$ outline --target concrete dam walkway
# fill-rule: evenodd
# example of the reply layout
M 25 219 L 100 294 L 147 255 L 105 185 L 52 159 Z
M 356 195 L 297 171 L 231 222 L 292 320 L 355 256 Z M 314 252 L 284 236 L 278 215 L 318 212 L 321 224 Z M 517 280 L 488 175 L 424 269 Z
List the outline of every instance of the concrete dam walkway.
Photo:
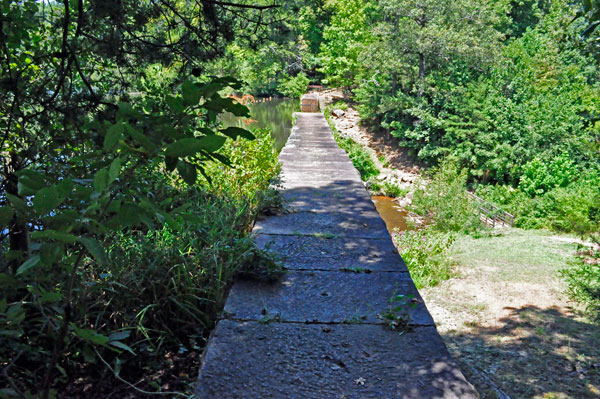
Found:
M 323 115 L 319 113 L 299 113 L 296 125 L 281 155 L 283 192 L 293 212 L 258 222 L 254 229 L 258 245 L 282 256 L 287 273 L 279 282 L 236 281 L 227 300 L 223 316 L 209 340 L 195 393 L 198 399 L 296 399 L 398 399 L 479 398 L 450 356 L 394 245 L 359 176 L 345 152 L 338 147 Z M 410 327 L 392 329 L 389 325 L 407 320 Z

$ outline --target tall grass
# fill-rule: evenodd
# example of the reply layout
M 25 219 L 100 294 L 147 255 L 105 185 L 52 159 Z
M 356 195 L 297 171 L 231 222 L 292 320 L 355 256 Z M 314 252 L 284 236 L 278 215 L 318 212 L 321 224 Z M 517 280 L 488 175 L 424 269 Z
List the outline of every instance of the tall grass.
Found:
M 429 227 L 418 231 L 405 231 L 397 233 L 394 238 L 400 254 L 405 262 L 415 284 L 418 289 L 426 287 L 436 286 L 441 282 L 448 279 L 452 276 L 452 269 L 448 257 L 448 252 L 456 237 L 454 233 L 442 233 L 433 229 Z
M 580 246 L 577 255 L 571 262 L 570 267 L 561 270 L 561 275 L 566 280 L 568 289 L 567 291 L 570 297 L 584 305 L 589 315 L 596 320 L 600 320 L 600 235 L 592 237 L 595 243 L 595 247 L 588 247 Z

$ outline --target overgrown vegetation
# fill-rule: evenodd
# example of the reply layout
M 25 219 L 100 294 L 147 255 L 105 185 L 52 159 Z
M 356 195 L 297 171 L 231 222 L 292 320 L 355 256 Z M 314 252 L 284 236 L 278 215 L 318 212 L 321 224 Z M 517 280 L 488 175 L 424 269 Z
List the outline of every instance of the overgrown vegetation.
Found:
M 324 112 L 325 116 L 332 131 L 337 144 L 347 153 L 355 168 L 358 170 L 363 181 L 368 181 L 378 176 L 380 172 L 373 160 L 369 151 L 350 137 L 342 137 L 337 130 L 330 118 L 331 112 L 334 109 L 345 109 L 346 105 L 343 103 L 335 103 L 327 106 Z
M 414 191 L 413 202 L 410 210 L 422 218 L 426 226 L 418 230 L 402 232 L 394 236 L 402 257 L 406 263 L 413 279 L 418 288 L 436 285 L 452 276 L 452 266 L 449 260 L 449 251 L 458 233 L 470 233 L 478 236 L 484 228 L 480 222 L 478 213 L 474 205 L 467 195 L 466 186 L 467 174 L 465 170 L 459 170 L 454 162 L 445 161 L 438 167 L 432 168 L 429 172 L 428 179 L 417 183 L 418 188 Z
M 600 104 L 594 28 L 585 31 L 594 13 L 590 11 L 577 14 L 582 6 L 561 0 L 516 2 L 497 0 L 484 3 L 464 0 L 458 2 L 397 0 L 378 2 L 358 0 L 350 2 L 330 1 L 327 8 L 332 14 L 321 43 L 321 63 L 325 78 L 343 86 L 352 93 L 365 123 L 385 128 L 418 159 L 434 166 L 448 158 L 465 172 L 468 185 L 476 185 L 480 195 L 515 214 L 517 226 L 528 228 L 548 228 L 569 232 L 586 233 L 598 230 L 597 205 L 600 201 L 598 127 L 595 115 Z M 504 201 L 498 202 L 498 190 Z
M 264 275 L 278 268 L 247 236 L 258 210 L 276 205 L 278 199 L 269 193 L 269 184 L 277 174 L 277 161 L 268 132 L 220 127 L 216 117 L 225 112 L 249 118 L 248 109 L 224 94 L 242 88 L 241 82 L 229 77 L 208 77 L 203 63 L 220 55 L 225 44 L 234 38 L 234 32 L 269 23 L 268 6 L 226 6 L 210 2 L 179 3 L 166 0 L 159 2 L 50 2 L 2 1 L 0 100 L 0 152 L 3 161 L 0 176 L 0 371 L 3 377 L 1 397 L 34 397 L 81 396 L 94 381 L 94 394 L 102 398 L 124 388 L 142 395 L 141 391 L 187 390 L 185 378 L 156 372 L 183 353 L 198 352 L 222 302 L 230 279 L 236 272 Z
M 419 215 L 430 220 L 433 228 L 439 231 L 470 232 L 481 228 L 479 216 L 474 204 L 470 200 L 467 194 L 466 187 L 467 174 L 465 170 L 460 170 L 452 161 L 445 161 L 438 167 L 432 168 L 429 172 L 429 180 L 418 183 L 414 194 L 412 210 Z
M 560 271 L 567 282 L 569 295 L 574 299 L 584 304 L 587 310 L 596 320 L 600 320 L 600 237 L 595 236 L 593 241 L 595 245 L 591 246 L 579 246 L 576 258 L 572 260 L 571 266 Z
M 434 286 L 445 280 L 449 279 L 452 275 L 451 265 L 448 259 L 448 251 L 456 237 L 455 233 L 448 232 L 442 233 L 431 228 L 426 228 L 421 230 L 409 230 L 397 233 L 394 238 L 400 254 L 405 262 L 415 284 L 418 289 L 425 287 Z

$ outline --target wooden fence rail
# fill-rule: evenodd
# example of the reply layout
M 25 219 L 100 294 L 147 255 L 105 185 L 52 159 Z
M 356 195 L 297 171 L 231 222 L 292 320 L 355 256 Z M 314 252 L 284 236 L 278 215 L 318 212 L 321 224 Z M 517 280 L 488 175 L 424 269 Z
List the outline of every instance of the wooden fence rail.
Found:
M 493 228 L 497 226 L 507 226 L 514 227 L 514 215 L 511 214 L 505 211 L 493 204 L 472 193 L 467 192 L 468 196 L 474 201 L 477 202 L 477 207 L 479 211 L 481 222 Z

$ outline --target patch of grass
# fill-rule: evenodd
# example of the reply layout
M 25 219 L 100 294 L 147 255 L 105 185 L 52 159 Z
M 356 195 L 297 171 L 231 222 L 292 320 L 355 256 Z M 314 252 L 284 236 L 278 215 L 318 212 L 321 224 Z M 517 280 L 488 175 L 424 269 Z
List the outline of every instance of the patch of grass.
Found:
M 479 238 L 464 234 L 459 234 L 447 254 L 457 272 L 456 277 L 439 287 L 420 290 L 436 318 L 436 324 L 452 354 L 460 361 L 461 368 L 480 393 L 483 399 L 493 399 L 498 397 L 489 384 L 489 378 L 511 398 L 541 398 L 551 392 L 561 399 L 597 398 L 600 386 L 600 372 L 594 365 L 600 363 L 600 335 L 597 322 L 593 323 L 565 301 L 563 280 L 559 278 L 559 270 L 568 267 L 577 245 L 569 241 L 577 237 L 556 234 L 549 231 L 536 230 L 505 229 Z
M 399 252 L 406 264 L 413 280 L 418 289 L 425 287 L 438 285 L 440 282 L 448 279 L 452 276 L 451 265 L 448 259 L 448 252 L 457 235 L 450 233 L 441 233 L 429 227 L 418 231 L 406 231 L 400 232 L 394 236 Z
M 337 134 L 336 133 L 335 138 L 338 144 L 349 156 L 354 166 L 359 172 L 363 181 L 365 181 L 372 177 L 378 176 L 380 172 L 371 157 L 371 153 L 361 145 L 352 139 L 342 137 Z
M 393 183 L 385 181 L 383 185 L 383 192 L 385 196 L 393 198 L 402 197 L 408 194 L 409 190 L 405 188 L 403 188 Z
M 330 114 L 332 109 L 339 109 L 344 110 L 344 111 L 348 109 L 348 104 L 347 104 L 343 101 L 336 101 L 336 102 L 331 104 L 328 106 L 327 107 L 328 114 Z
M 382 192 L 383 187 L 381 183 L 376 178 L 372 177 L 373 178 L 368 179 L 366 186 L 368 190 L 372 193 L 374 193 L 378 194 Z
M 389 162 L 386 159 L 384 155 L 380 155 L 378 156 L 378 160 L 382 165 L 383 167 L 387 167 L 389 166 Z
M 317 238 L 332 239 L 339 237 L 335 234 L 330 232 L 324 232 L 322 233 L 314 233 L 313 236 Z
M 480 238 L 474 238 L 468 235 L 458 235 L 452 247 L 450 255 L 454 261 L 476 272 L 481 272 L 494 269 L 494 273 L 486 277 L 495 281 L 509 282 L 534 281 L 550 285 L 555 285 L 559 271 L 568 266 L 570 256 L 574 253 L 575 245 L 571 243 L 553 240 L 554 234 L 548 231 L 535 230 L 507 229 L 500 235 L 490 235 Z

